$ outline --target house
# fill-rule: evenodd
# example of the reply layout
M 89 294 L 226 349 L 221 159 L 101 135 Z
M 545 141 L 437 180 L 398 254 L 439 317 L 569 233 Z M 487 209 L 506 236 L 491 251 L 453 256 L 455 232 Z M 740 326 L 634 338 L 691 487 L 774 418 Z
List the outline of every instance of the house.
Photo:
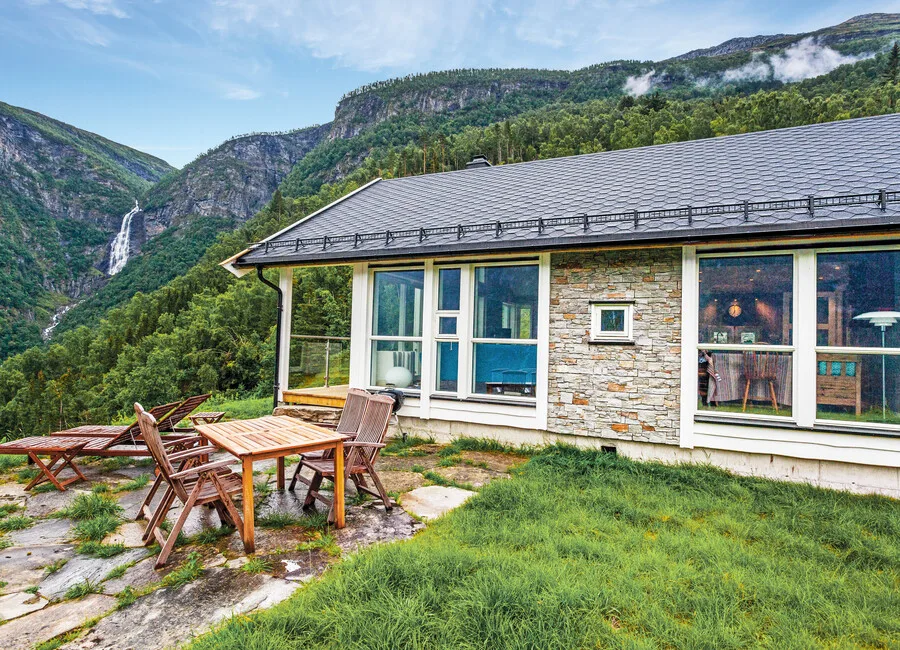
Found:
M 494 167 L 477 158 L 465 170 L 373 182 L 222 263 L 238 276 L 266 267 L 280 267 L 285 313 L 290 314 L 291 267 L 326 264 L 353 265 L 351 385 L 369 388 L 396 386 L 408 395 L 401 413 L 405 429 L 426 431 L 435 436 L 474 435 L 528 444 L 554 440 L 608 447 L 635 458 L 713 463 L 737 472 L 900 496 L 900 114 Z M 282 316 L 280 386 L 286 386 L 290 318 Z

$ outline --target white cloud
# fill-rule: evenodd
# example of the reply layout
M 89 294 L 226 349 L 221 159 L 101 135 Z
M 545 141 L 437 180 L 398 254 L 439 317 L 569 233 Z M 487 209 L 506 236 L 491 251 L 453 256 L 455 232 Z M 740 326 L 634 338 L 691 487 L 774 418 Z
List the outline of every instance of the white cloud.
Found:
M 452 56 L 457 45 L 461 44 L 469 25 L 478 15 L 482 4 L 475 0 L 460 0 L 451 4 L 437 0 L 402 1 L 382 0 L 349 0 L 339 3 L 315 2 L 311 0 L 214 0 L 209 21 L 213 29 L 227 36 L 265 35 L 279 39 L 286 38 L 305 48 L 316 58 L 331 59 L 343 66 L 370 71 L 398 67 L 417 67 L 425 60 L 434 58 L 439 52 L 446 56 L 448 66 L 453 64 Z
M 624 91 L 628 94 L 636 97 L 646 94 L 652 87 L 652 78 L 656 71 L 651 69 L 649 72 L 639 76 L 629 76 L 626 80 L 624 87 Z
M 727 70 L 723 73 L 723 80 L 726 82 L 751 81 L 763 81 L 771 77 L 772 71 L 770 65 L 763 60 L 762 56 L 757 53 L 752 58 L 750 62 L 740 67 Z
M 811 36 L 789 46 L 782 54 L 773 55 L 766 60 L 760 53 L 754 54 L 752 60 L 743 66 L 725 71 L 722 76 L 724 82 L 737 81 L 764 81 L 772 78 L 784 82 L 795 82 L 827 74 L 841 65 L 850 64 L 872 57 L 876 53 L 871 53 L 858 56 L 844 55 L 829 47 L 820 44 Z
M 775 78 L 781 81 L 788 82 L 798 81 L 823 75 L 842 65 L 853 63 L 866 58 L 871 58 L 875 53 L 861 56 L 846 56 L 828 47 L 819 44 L 810 36 L 802 40 L 788 48 L 783 54 L 771 57 L 770 62 Z
M 107 15 L 119 18 L 125 18 L 129 16 L 120 6 L 119 0 L 54 0 L 58 3 L 75 10 L 86 10 L 98 15 Z M 47 4 L 52 0 L 25 0 L 28 5 L 42 5 Z
M 225 99 L 242 101 L 253 100 L 261 97 L 261 93 L 253 89 L 247 87 L 234 84 L 225 84 L 223 87 L 223 96 Z

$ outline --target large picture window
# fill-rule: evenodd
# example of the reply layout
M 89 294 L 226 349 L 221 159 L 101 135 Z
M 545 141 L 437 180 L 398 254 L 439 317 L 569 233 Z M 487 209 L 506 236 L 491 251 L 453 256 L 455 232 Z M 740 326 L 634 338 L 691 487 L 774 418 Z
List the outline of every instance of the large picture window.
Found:
M 817 255 L 816 320 L 816 410 L 818 419 L 900 424 L 900 251 L 867 251 L 860 252 L 821 253 Z
M 699 266 L 699 324 L 698 351 L 699 387 L 698 404 L 701 409 L 771 416 L 790 416 L 792 412 L 794 260 L 792 255 L 770 255 L 709 257 L 701 258 Z
M 426 393 L 430 399 L 454 400 L 478 398 L 536 405 L 539 357 L 539 310 L 541 290 L 541 264 L 536 259 L 516 262 L 435 262 L 414 268 L 374 269 L 369 274 L 370 319 L 368 349 L 369 387 L 392 387 Z
M 424 270 L 406 270 L 376 271 L 374 275 L 371 344 L 371 384 L 375 386 L 417 389 L 421 387 L 422 364 L 422 335 Z
M 539 290 L 539 268 L 537 264 L 511 266 L 479 266 L 474 268 L 474 298 L 472 392 L 476 394 L 534 397 L 537 367 L 537 321 Z

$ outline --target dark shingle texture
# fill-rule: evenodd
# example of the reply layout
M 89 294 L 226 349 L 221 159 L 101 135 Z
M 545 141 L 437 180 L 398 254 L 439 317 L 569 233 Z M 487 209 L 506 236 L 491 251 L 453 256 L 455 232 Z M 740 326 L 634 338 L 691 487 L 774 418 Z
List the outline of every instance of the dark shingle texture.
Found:
M 261 246 L 244 255 L 237 264 L 306 263 L 541 248 L 729 237 L 884 226 L 900 223 L 900 204 L 890 204 L 884 212 L 877 204 L 816 209 L 813 217 L 804 209 L 785 211 L 753 211 L 746 221 L 743 214 L 714 215 L 658 219 L 592 224 L 586 232 L 581 224 L 558 225 L 542 229 L 488 231 L 430 236 L 420 242 L 417 237 L 349 242 L 300 247 L 279 245 L 296 239 L 475 224 L 617 212 L 790 199 L 900 190 L 900 115 L 890 115 L 703 140 L 380 181 L 273 238 L 268 252 Z

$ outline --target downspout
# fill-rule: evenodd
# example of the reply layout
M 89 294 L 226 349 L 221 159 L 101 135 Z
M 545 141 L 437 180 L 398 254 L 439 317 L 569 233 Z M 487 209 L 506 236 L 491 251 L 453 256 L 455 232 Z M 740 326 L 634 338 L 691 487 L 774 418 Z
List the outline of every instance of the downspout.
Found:
M 277 292 L 278 296 L 277 305 L 276 337 L 275 350 L 274 385 L 273 404 L 273 408 L 277 408 L 280 389 L 279 382 L 280 358 L 281 336 L 283 305 L 283 293 L 279 286 L 267 280 L 264 276 L 262 266 L 256 266 L 257 273 L 259 280 Z

